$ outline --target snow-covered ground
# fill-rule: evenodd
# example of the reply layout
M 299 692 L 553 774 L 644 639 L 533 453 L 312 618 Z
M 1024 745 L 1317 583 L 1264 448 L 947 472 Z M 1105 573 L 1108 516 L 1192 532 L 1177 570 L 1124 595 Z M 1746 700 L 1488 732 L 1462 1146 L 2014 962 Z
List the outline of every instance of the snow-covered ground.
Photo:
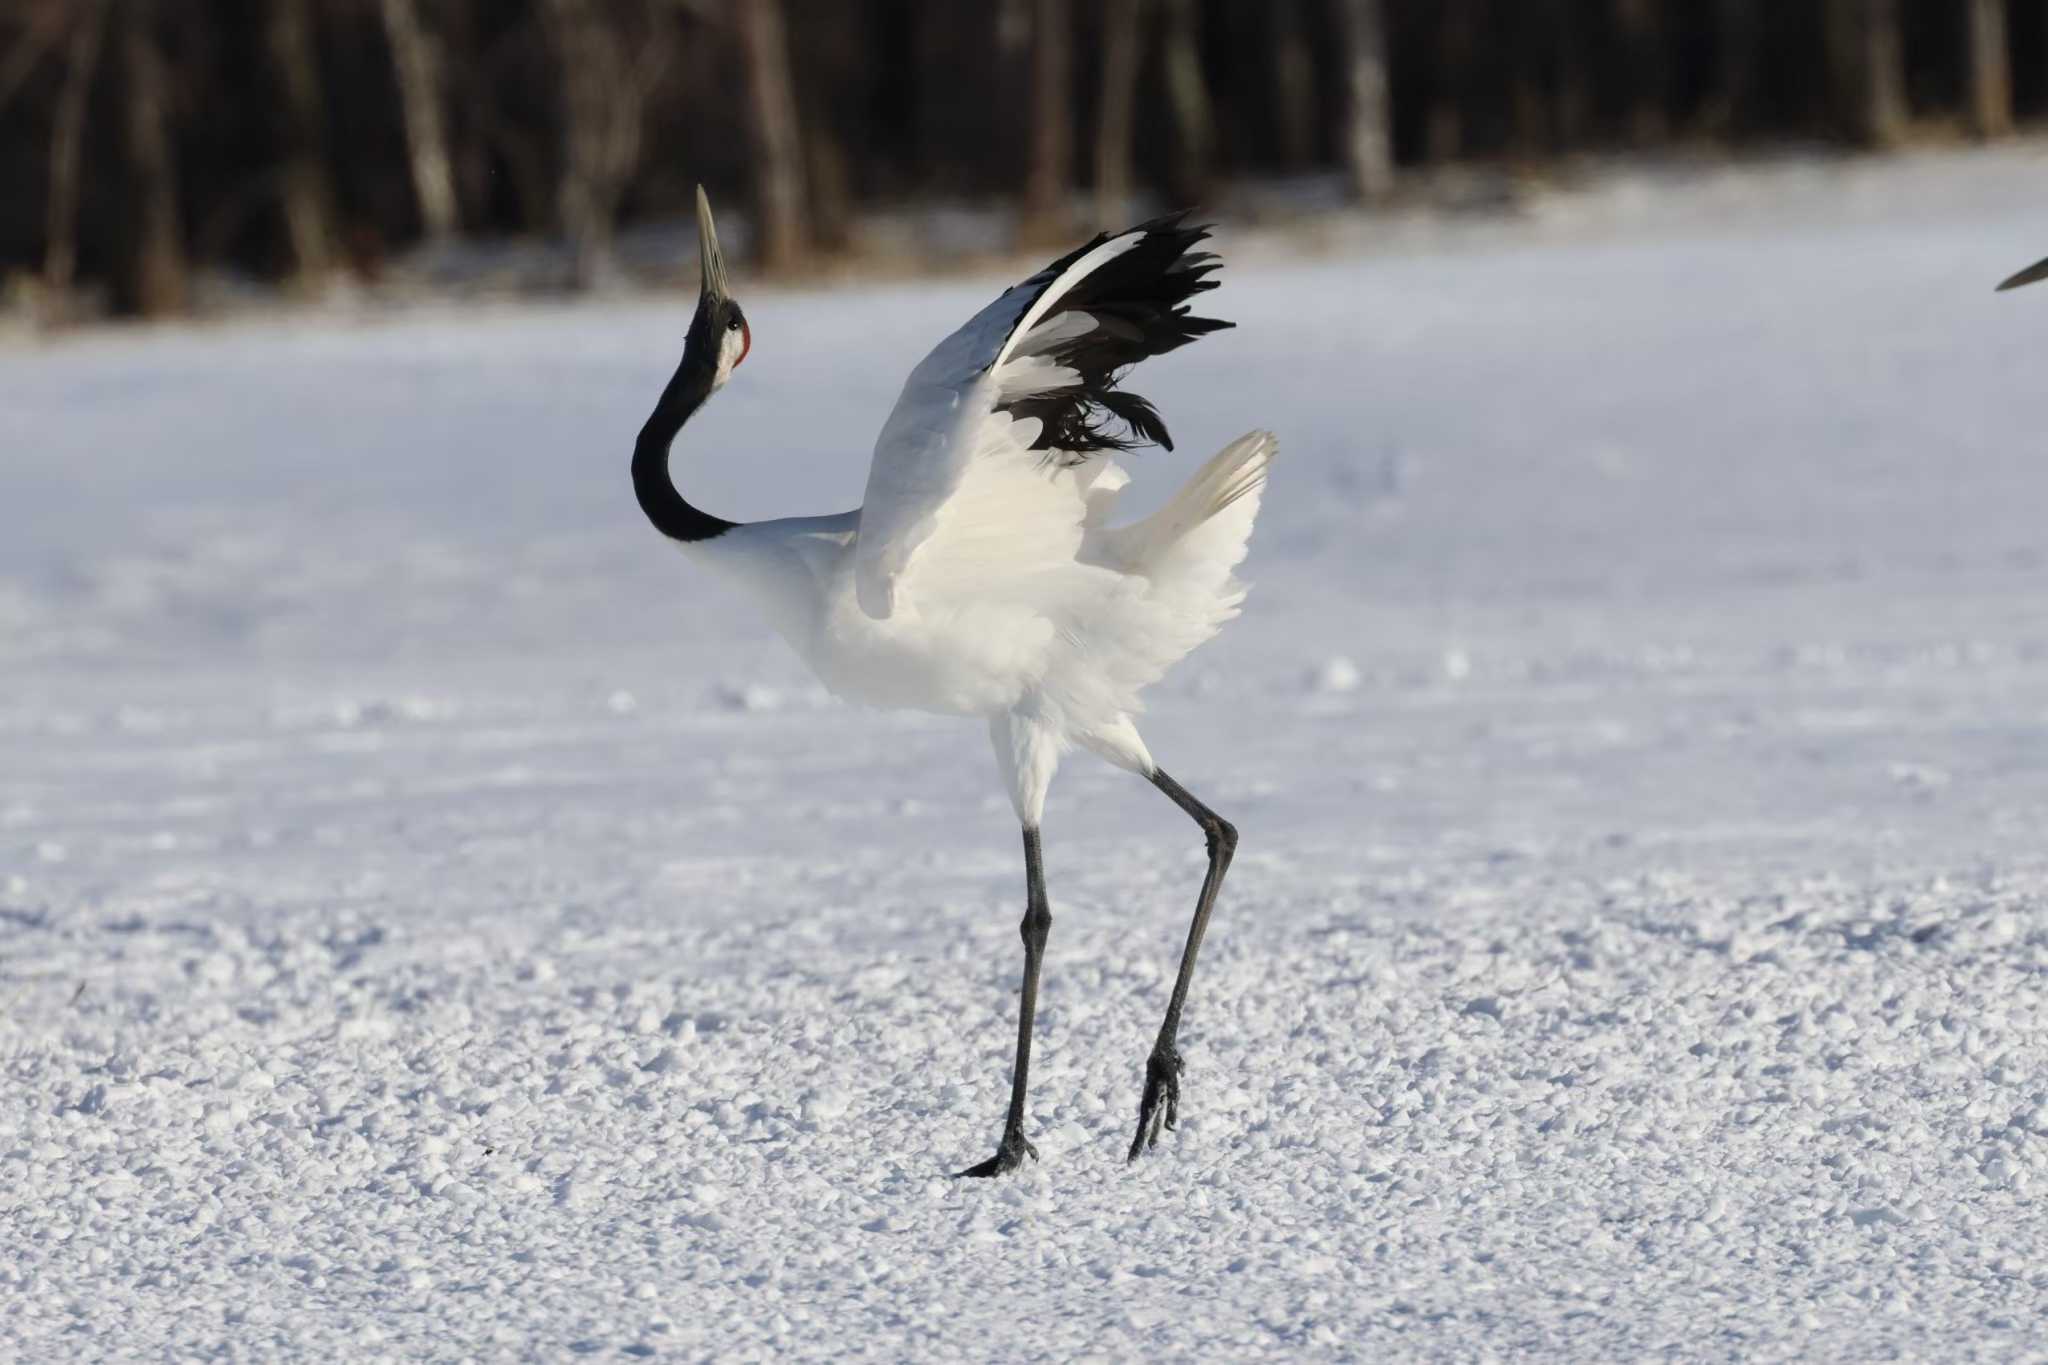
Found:
M 1159 689 L 1146 732 L 1163 763 L 1240 825 L 1245 840 L 1194 985 L 1182 1130 L 1124 1166 L 1147 1050 L 1202 867 L 1196 832 L 1143 784 L 1081 757 L 1056 784 L 1045 837 L 1054 911 L 1031 1109 L 1041 1163 L 995 1184 L 945 1178 L 992 1151 L 1007 1090 L 1022 892 L 1015 833 L 977 725 L 844 709 L 822 697 L 782 646 L 644 527 L 625 479 L 631 436 L 673 362 L 689 300 L 104 334 L 0 354 L 0 1357 L 977 1359 L 2040 1358 L 2048 1254 L 2048 292 L 1993 296 L 1991 283 L 2048 249 L 2048 152 L 2033 148 L 1661 186 L 1655 213 L 1568 213 L 1310 260 L 1244 241 L 1216 306 L 1241 326 L 1147 369 L 1183 450 L 1135 461 L 1151 496 L 1240 429 L 1271 425 L 1285 446 L 1253 551 L 1248 614 Z M 908 365 L 1002 281 L 813 294 L 747 291 L 755 356 L 682 444 L 692 491 L 730 516 L 836 509 L 857 501 L 872 435 Z

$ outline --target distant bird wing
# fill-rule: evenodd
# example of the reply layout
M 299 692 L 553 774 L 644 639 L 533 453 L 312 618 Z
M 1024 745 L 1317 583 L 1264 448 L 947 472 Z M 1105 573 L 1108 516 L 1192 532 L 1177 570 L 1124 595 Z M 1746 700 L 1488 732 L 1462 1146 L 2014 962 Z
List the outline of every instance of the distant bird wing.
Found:
M 2040 281 L 2048 278 L 2048 259 L 2044 259 L 2006 279 L 1997 287 L 1999 291 L 2009 290 Z
M 1233 324 L 1189 315 L 1188 299 L 1214 287 L 1218 258 L 1196 248 L 1209 234 L 1173 215 L 1093 240 L 1011 288 L 935 348 L 912 372 L 876 443 L 854 554 L 855 582 L 862 608 L 878 620 L 894 613 L 914 563 L 940 558 L 956 569 L 975 563 L 1028 565 L 1033 553 L 1057 553 L 1122 480 L 1106 454 L 1149 442 L 1171 447 L 1170 435 L 1150 402 L 1118 386 L 1130 366 Z

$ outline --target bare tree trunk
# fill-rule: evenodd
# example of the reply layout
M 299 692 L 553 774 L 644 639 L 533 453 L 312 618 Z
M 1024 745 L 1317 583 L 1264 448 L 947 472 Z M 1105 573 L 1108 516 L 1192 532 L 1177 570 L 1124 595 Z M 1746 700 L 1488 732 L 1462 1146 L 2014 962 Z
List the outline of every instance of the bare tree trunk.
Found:
M 992 16 L 994 71 L 989 100 L 1001 112 L 984 129 L 994 166 L 1002 169 L 994 179 L 1005 185 L 1014 185 L 1014 167 L 1028 167 L 1036 146 L 1036 112 L 1018 118 L 1012 110 L 1032 110 L 1038 76 L 1034 56 L 1035 0 L 994 0 Z
M 1850 137 L 1874 147 L 1892 147 L 1905 140 L 1909 119 L 1905 80 L 1901 0 L 1830 0 L 1827 21 L 1833 80 Z
M 1970 96 L 1973 128 L 1980 137 L 1994 139 L 2010 136 L 2013 130 L 2013 97 L 2005 0 L 1968 0 Z
M 1299 0 L 1270 0 L 1271 46 L 1279 164 L 1288 171 L 1298 171 L 1314 158 L 1316 96 L 1314 63 Z
M 805 188 L 805 161 L 790 71 L 789 56 L 781 0 L 738 0 L 738 28 L 747 68 L 758 210 L 761 227 L 761 260 L 768 270 L 788 270 L 804 256 L 810 233 Z
M 861 6 L 835 5 L 825 10 L 812 9 L 790 36 L 793 69 L 802 55 L 803 80 L 792 80 L 803 159 L 809 246 L 833 251 L 843 249 L 852 241 L 854 216 L 853 163 L 846 134 L 860 135 L 864 120 L 868 15 Z M 908 34 L 910 53 L 921 53 L 929 40 L 922 31 Z M 917 57 L 906 54 L 906 61 L 917 62 Z
M 808 197 L 811 238 L 828 249 L 841 249 L 848 245 L 853 235 L 854 204 L 846 151 L 835 128 L 814 123 L 803 138 L 808 174 Z
M 1554 125 L 1558 150 L 1568 153 L 1584 145 L 1591 130 L 1593 105 L 1592 82 L 1587 53 L 1585 28 L 1576 8 L 1576 0 L 1546 0 L 1552 18 L 1554 52 L 1556 64 L 1556 97 Z
M 1069 0 L 1034 0 L 1032 11 L 1032 73 L 1030 161 L 1026 182 L 1023 235 L 1028 239 L 1065 235 L 1066 199 L 1071 182 L 1071 156 L 1073 136 L 1070 108 L 1072 20 Z
M 622 158 L 617 142 L 621 136 L 637 144 L 637 130 L 614 125 L 615 103 L 624 63 L 617 39 L 589 0 L 548 0 L 546 11 L 560 67 L 564 161 L 557 189 L 557 212 L 572 255 L 572 276 L 575 287 L 587 290 L 611 285 L 618 273 L 615 245 L 615 188 L 608 170 Z
M 1163 38 L 1163 61 L 1170 107 L 1176 132 L 1171 180 L 1174 195 L 1181 203 L 1196 203 L 1206 199 L 1213 167 L 1214 117 L 1203 73 L 1197 25 L 1199 16 L 1195 0 L 1165 0 L 1167 21 Z
M 1382 200 L 1392 193 L 1395 179 L 1386 32 L 1383 0 L 1337 0 L 1336 14 L 1341 52 L 1345 102 L 1343 152 L 1355 195 L 1366 203 Z
M 1910 122 L 1903 23 L 1903 0 L 1869 0 L 1871 11 L 1867 43 L 1870 90 L 1870 123 L 1877 141 L 1889 146 L 1904 142 Z
M 1709 132 L 1730 137 L 1741 135 L 1748 126 L 1755 85 L 1756 65 L 1762 51 L 1759 0 L 1717 0 L 1715 15 L 1715 82 L 1701 122 Z
M 16 41 L 0 57 L 0 109 L 8 105 L 48 55 L 65 38 L 66 17 L 62 11 L 32 11 L 23 23 Z
M 1651 146 L 1668 139 L 1669 66 L 1657 5 L 1651 0 L 1615 0 L 1615 19 L 1620 35 L 1629 98 L 1627 124 L 1629 141 L 1636 146 Z
M 546 0 L 545 14 L 558 61 L 563 117 L 563 166 L 556 187 L 556 210 L 572 253 L 572 284 L 582 290 L 610 287 L 619 277 L 615 229 L 621 200 L 641 157 L 646 105 L 666 66 L 668 49 L 649 32 L 629 51 L 628 36 L 599 0 Z
M 286 152 L 281 181 L 282 202 L 299 287 L 312 292 L 323 287 L 333 267 L 336 236 L 334 202 L 323 151 L 324 112 L 313 18 L 307 0 L 269 0 L 266 36 L 270 54 L 283 87 Z
M 1127 206 L 1131 194 L 1135 97 L 1139 72 L 1140 34 L 1143 0 L 1104 0 L 1102 74 L 1094 163 L 1097 227 L 1106 231 L 1122 226 L 1128 215 Z
M 1426 125 L 1426 158 L 1433 163 L 1455 160 L 1465 148 L 1464 103 L 1466 74 L 1471 64 L 1475 25 L 1474 0 L 1439 0 L 1436 18 L 1437 47 Z
M 1541 7 L 1525 1 L 1512 7 L 1512 18 L 1507 22 L 1509 101 L 1512 123 L 1509 146 L 1515 155 L 1528 160 L 1540 157 L 1551 145 L 1550 111 L 1543 86 L 1547 17 Z
M 75 277 L 78 251 L 77 226 L 86 115 L 103 45 L 106 15 L 105 0 L 95 0 L 78 15 L 66 50 L 65 73 L 52 127 L 43 279 L 48 305 L 56 315 L 64 313 Z
M 446 241 L 460 231 L 459 206 L 443 109 L 443 84 L 438 43 L 422 24 L 416 0 L 381 0 L 381 15 L 400 94 L 412 182 L 425 234 L 432 241 Z
M 1902 0 L 1869 0 L 1870 11 L 1866 41 L 1868 124 L 1873 141 L 1883 145 L 1895 145 L 1905 140 L 1910 117 L 1906 83 Z
M 163 58 L 151 28 L 155 6 L 130 3 L 122 34 L 122 54 L 127 87 L 125 140 L 137 202 L 133 225 L 132 304 L 145 317 L 182 313 L 187 303 L 187 266 L 179 206 L 179 190 Z

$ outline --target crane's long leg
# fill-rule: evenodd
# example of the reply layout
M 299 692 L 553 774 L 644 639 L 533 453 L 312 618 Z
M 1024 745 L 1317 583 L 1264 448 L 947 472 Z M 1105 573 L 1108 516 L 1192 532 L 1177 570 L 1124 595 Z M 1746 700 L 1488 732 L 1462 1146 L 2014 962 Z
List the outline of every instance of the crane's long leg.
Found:
M 1051 921 L 1043 875 L 1039 829 L 1027 825 L 1023 831 L 1027 881 L 1027 908 L 1019 929 L 1025 948 L 1025 963 L 1021 991 L 1017 1043 L 1010 1104 L 1002 1138 L 996 1156 L 958 1173 L 962 1177 L 992 1177 L 1015 1169 L 1027 1155 L 1035 1162 L 1038 1154 L 1023 1132 L 1036 1000 L 1044 949 Z
M 1204 833 L 1208 856 L 1208 866 L 1165 1017 L 1148 1061 L 1136 1133 L 1126 1160 L 1135 1160 L 1142 1150 L 1156 1145 L 1161 1128 L 1174 1129 L 1178 1120 L 1179 1078 L 1185 1064 L 1176 1047 L 1177 1034 L 1196 960 L 1219 890 L 1239 840 L 1235 827 L 1195 798 L 1163 771 L 1155 768 L 1149 779 L 1199 824 Z

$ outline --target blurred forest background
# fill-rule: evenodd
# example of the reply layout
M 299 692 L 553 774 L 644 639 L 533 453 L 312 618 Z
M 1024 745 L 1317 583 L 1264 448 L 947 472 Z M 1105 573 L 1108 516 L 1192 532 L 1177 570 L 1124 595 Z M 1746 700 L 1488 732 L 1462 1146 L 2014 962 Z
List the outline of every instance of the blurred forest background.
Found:
M 41 320 L 187 312 L 230 289 L 281 286 L 314 297 L 428 259 L 474 261 L 494 243 L 547 242 L 547 286 L 596 288 L 635 274 L 633 226 L 685 222 L 698 179 L 731 213 L 758 270 L 798 272 L 862 249 L 861 222 L 879 211 L 968 207 L 1001 226 L 997 248 L 1065 237 L 1158 204 L 1228 203 L 1234 185 L 1299 184 L 1303 203 L 1403 202 L 1452 168 L 1482 166 L 1520 174 L 1595 152 L 1758 148 L 1794 142 L 1885 148 L 1913 139 L 2007 136 L 2020 118 L 2048 114 L 2048 0 L 0 0 L 0 272 L 12 310 Z

